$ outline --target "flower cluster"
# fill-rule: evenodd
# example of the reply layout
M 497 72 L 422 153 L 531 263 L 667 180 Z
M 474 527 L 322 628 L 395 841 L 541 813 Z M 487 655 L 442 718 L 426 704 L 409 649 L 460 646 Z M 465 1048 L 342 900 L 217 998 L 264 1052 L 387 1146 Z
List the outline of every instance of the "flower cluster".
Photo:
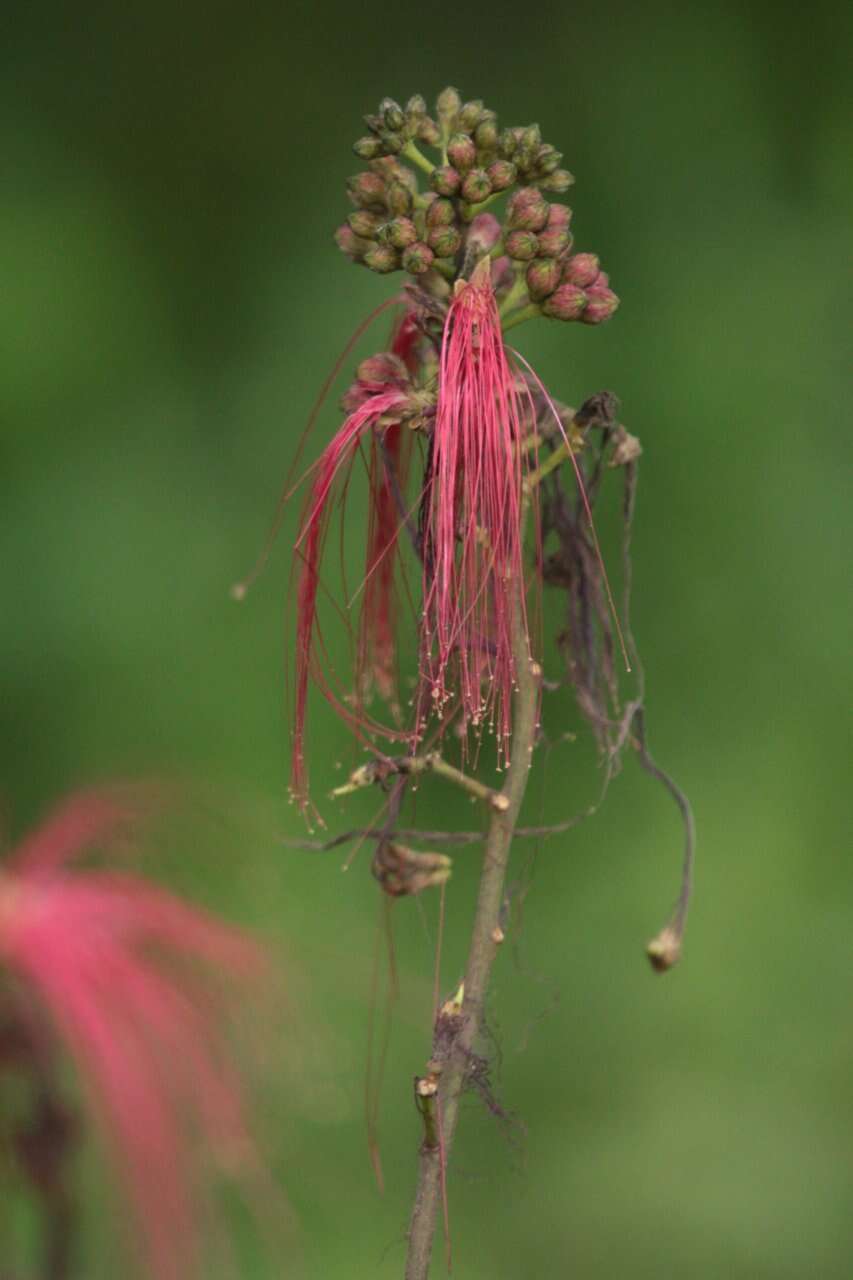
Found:
M 402 269 L 438 297 L 444 296 L 484 247 L 476 243 L 484 228 L 484 211 L 505 194 L 508 198 L 502 224 L 490 216 L 487 251 L 502 267 L 495 284 L 500 303 L 508 293 L 519 308 L 535 308 L 551 318 L 597 324 L 611 317 L 619 302 L 593 254 L 572 255 L 571 208 L 547 201 L 545 193 L 565 193 L 574 179 L 561 165 L 562 154 L 542 139 L 538 124 L 500 130 L 495 113 L 478 100 L 463 103 L 456 89 L 448 88 L 438 96 L 435 118 L 428 115 L 423 97 L 415 96 L 403 107 L 390 99 L 383 100 L 376 114 L 365 117 L 370 133 L 355 143 L 356 154 L 369 163 L 369 169 L 350 178 L 347 191 L 355 209 L 336 233 L 337 244 L 350 259 L 382 274 Z M 431 161 L 418 144 L 437 149 L 438 159 Z M 427 176 L 427 189 L 420 192 L 416 168 Z

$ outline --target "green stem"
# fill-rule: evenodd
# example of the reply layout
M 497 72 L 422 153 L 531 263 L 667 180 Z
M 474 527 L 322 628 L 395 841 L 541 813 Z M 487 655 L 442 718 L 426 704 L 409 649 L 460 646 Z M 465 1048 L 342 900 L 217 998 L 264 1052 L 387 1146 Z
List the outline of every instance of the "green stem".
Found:
M 435 167 L 431 161 L 422 153 L 413 141 L 409 141 L 400 153 L 427 174 L 431 175 Z
M 517 683 L 513 698 L 512 756 L 501 795 L 506 801 L 503 813 L 493 807 L 486 836 L 478 898 L 472 929 L 458 1030 L 448 1042 L 436 1026 L 431 1066 L 439 1080 L 438 1100 L 441 1111 L 441 1147 L 437 1149 L 422 1145 L 419 1155 L 418 1184 L 410 1224 L 405 1280 L 427 1280 L 444 1176 L 458 1120 L 460 1102 L 475 1041 L 481 1027 L 490 974 L 501 939 L 500 918 L 510 846 L 528 780 L 537 723 L 541 669 L 531 661 L 524 617 L 522 587 L 519 583 L 514 609 L 513 644 Z M 530 496 L 525 492 L 522 497 L 522 520 L 526 515 Z
M 530 319 L 536 318 L 542 314 L 540 306 L 536 303 L 531 302 L 505 318 L 502 317 L 502 330 L 505 333 L 516 326 Z

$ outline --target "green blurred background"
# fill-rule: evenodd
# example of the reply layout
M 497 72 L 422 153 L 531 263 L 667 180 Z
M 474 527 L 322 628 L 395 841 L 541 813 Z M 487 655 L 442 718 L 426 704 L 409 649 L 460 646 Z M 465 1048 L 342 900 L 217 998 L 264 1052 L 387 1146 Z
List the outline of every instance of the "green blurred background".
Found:
M 700 833 L 697 890 L 683 966 L 655 980 L 641 953 L 674 896 L 681 834 L 668 798 L 629 761 L 599 818 L 538 850 L 519 948 L 500 957 L 490 1013 L 495 1090 L 516 1124 L 507 1131 L 473 1100 L 465 1107 L 450 1192 L 456 1275 L 463 1277 L 848 1277 L 853 1269 L 853 1026 L 850 991 L 853 926 L 847 760 L 849 515 L 841 494 L 851 423 L 844 379 L 852 119 L 844 89 L 852 11 L 842 4 L 599 4 L 427 6 L 154 4 L 6 5 L 0 80 L 0 306 L 2 795 L 18 830 L 79 782 L 156 773 L 205 779 L 241 817 L 210 864 L 200 846 L 172 878 L 285 946 L 298 1006 L 274 1050 L 264 1103 L 266 1140 L 299 1222 L 293 1253 L 274 1263 L 248 1255 L 244 1275 L 400 1276 L 418 1133 L 410 1082 L 427 1054 L 434 902 L 394 909 L 402 978 L 381 1105 L 387 1193 L 377 1196 L 365 1151 L 362 1091 L 378 896 L 364 851 L 344 876 L 340 856 L 288 851 L 279 836 L 301 830 L 285 796 L 288 742 L 281 698 L 289 523 L 267 575 L 240 608 L 227 593 L 255 556 L 317 387 L 354 327 L 393 285 L 346 263 L 332 244 L 361 115 L 385 95 L 434 94 L 448 81 L 495 107 L 504 123 L 539 121 L 578 178 L 571 196 L 578 247 L 599 251 L 624 302 L 615 321 L 599 330 L 540 322 L 517 331 L 518 345 L 557 394 L 572 403 L 605 386 L 621 394 L 623 419 L 645 444 L 635 538 L 635 629 L 647 664 L 651 745 L 693 798 Z M 586 733 L 553 751 L 530 811 L 553 818 L 585 805 L 596 785 L 593 745 Z M 459 853 L 449 898 L 443 984 L 457 980 L 477 872 L 474 851 Z M 317 789 L 333 782 L 329 761 L 351 758 L 331 714 L 319 707 L 311 738 Z M 417 815 L 428 825 L 472 825 L 464 804 L 425 786 Z M 91 1233 L 79 1275 L 114 1275 L 94 1232 L 110 1201 L 101 1190 L 86 1206 Z M 370 815 L 368 802 L 324 809 L 333 830 Z M 339 421 L 332 402 L 320 419 L 315 449 Z

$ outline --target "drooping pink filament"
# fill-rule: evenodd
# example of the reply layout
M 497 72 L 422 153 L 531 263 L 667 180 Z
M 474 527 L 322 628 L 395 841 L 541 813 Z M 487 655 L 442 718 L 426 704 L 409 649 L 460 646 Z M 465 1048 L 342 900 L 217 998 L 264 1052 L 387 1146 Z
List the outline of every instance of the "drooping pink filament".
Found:
M 351 414 L 322 454 L 314 474 L 314 480 L 302 519 L 295 549 L 301 560 L 297 589 L 297 631 L 295 665 L 293 748 L 290 788 L 303 806 L 307 798 L 307 781 L 304 750 L 305 721 L 309 675 L 342 718 L 358 731 L 371 730 L 387 732 L 367 719 L 356 707 L 346 705 L 330 683 L 328 672 L 330 667 L 317 624 L 317 599 L 320 583 L 320 565 L 336 479 L 346 470 L 363 435 L 376 426 L 386 414 L 393 421 L 395 410 L 399 412 L 407 398 L 398 388 L 372 395 Z M 387 538 L 389 526 L 386 518 L 381 538 Z M 369 590 L 374 576 L 371 572 L 366 585 Z
M 457 696 L 465 726 L 495 728 L 500 755 L 507 756 L 511 731 L 511 693 L 515 678 L 513 631 L 519 609 L 525 612 L 521 518 L 522 454 L 522 406 L 504 349 L 494 294 L 486 268 L 458 287 L 445 323 L 440 362 L 439 394 L 424 510 L 423 625 L 421 723 L 432 710 L 443 716 Z

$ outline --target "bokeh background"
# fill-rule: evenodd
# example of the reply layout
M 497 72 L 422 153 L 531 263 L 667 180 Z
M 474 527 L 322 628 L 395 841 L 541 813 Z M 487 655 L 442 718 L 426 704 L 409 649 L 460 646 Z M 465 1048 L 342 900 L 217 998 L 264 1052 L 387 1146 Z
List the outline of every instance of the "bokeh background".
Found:
M 411 6 L 151 4 L 6 5 L 0 69 L 0 565 L 0 787 L 13 832 L 25 828 L 62 791 L 103 778 L 168 774 L 203 781 L 235 819 L 208 860 L 203 839 L 164 874 L 282 947 L 299 1010 L 274 1042 L 261 1106 L 265 1141 L 298 1220 L 292 1251 L 273 1261 L 244 1240 L 245 1276 L 400 1276 L 418 1133 L 410 1082 L 426 1056 L 435 902 L 394 909 L 401 978 L 380 1109 L 387 1192 L 378 1196 L 365 1152 L 363 1083 L 379 906 L 365 851 L 343 875 L 340 855 L 296 852 L 280 842 L 301 828 L 285 797 L 288 744 L 282 697 L 290 517 L 267 575 L 239 608 L 227 592 L 255 556 L 316 389 L 356 324 L 392 285 L 345 262 L 332 244 L 361 115 L 385 95 L 434 94 L 448 81 L 497 108 L 504 123 L 539 121 L 578 178 L 571 195 L 578 245 L 599 251 L 624 302 L 602 330 L 540 322 L 517 331 L 518 346 L 566 401 L 613 387 L 645 448 L 635 538 L 635 629 L 646 660 L 651 745 L 692 796 L 700 834 L 697 890 L 683 966 L 658 980 L 641 954 L 674 897 L 681 833 L 669 799 L 629 761 L 599 818 L 537 850 L 519 945 L 500 957 L 490 1012 L 493 1082 L 508 1123 L 472 1100 L 464 1112 L 450 1192 L 456 1275 L 467 1277 L 849 1277 L 853 1263 L 853 1054 L 849 767 L 849 512 L 842 495 L 851 428 L 845 362 L 852 126 L 845 86 L 851 15 L 847 5 L 617 3 Z M 593 744 L 586 732 L 551 752 L 530 812 L 554 819 L 587 803 L 597 784 Z M 117 1274 L 102 1230 L 117 1205 L 92 1158 L 80 1276 Z M 476 875 L 474 851 L 459 853 L 449 898 L 443 985 L 458 979 Z M 349 751 L 332 716 L 319 707 L 311 738 L 315 779 L 322 792 Z M 418 818 L 470 827 L 472 814 L 452 796 L 423 787 Z M 371 805 L 322 806 L 333 830 L 370 815 Z M 339 421 L 333 400 L 320 418 L 315 449 Z M 580 728 L 567 701 L 552 728 Z

